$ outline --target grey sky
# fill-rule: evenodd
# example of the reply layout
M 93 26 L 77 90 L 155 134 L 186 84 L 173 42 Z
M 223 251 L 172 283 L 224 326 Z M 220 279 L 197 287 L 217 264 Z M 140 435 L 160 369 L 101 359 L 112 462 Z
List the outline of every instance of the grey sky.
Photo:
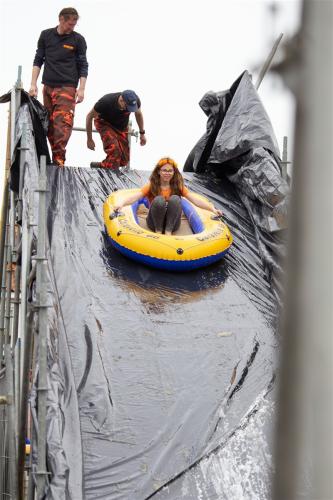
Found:
M 9 90 L 16 80 L 18 65 L 22 65 L 22 77 L 25 90 L 29 89 L 32 63 L 39 35 L 42 30 L 57 25 L 59 11 L 70 4 L 79 10 L 80 18 L 76 30 L 85 37 L 88 45 L 89 74 L 84 102 L 76 107 L 75 126 L 84 126 L 86 114 L 100 97 L 106 93 L 133 88 L 141 98 L 147 136 L 147 146 L 133 143 L 132 166 L 141 169 L 151 169 L 160 156 L 170 155 L 182 165 L 190 151 L 205 129 L 206 118 L 197 104 L 207 90 L 226 90 L 244 69 L 248 69 L 256 79 L 254 68 L 260 67 L 269 52 L 276 37 L 283 31 L 285 39 L 297 30 L 300 13 L 300 0 L 276 1 L 278 9 L 273 21 L 269 7 L 273 1 L 265 0 L 191 0 L 169 0 L 165 2 L 148 0 L 119 2 L 104 0 L 79 0 L 72 3 L 55 0 L 35 0 L 31 2 L 8 0 L 0 0 L 0 39 L 2 68 L 1 77 L 1 95 Z M 291 136 L 293 124 L 293 98 L 279 79 L 267 76 L 259 92 L 273 125 L 281 149 L 283 135 Z M 90 162 L 102 160 L 104 156 L 99 136 L 94 136 L 97 147 L 95 152 L 87 150 L 85 133 L 74 131 L 67 149 L 67 165 L 88 166 Z M 1 136 L 0 161 L 4 165 L 7 106 L 0 106 L 0 132 Z M 39 99 L 41 100 L 41 76 L 39 82 Z

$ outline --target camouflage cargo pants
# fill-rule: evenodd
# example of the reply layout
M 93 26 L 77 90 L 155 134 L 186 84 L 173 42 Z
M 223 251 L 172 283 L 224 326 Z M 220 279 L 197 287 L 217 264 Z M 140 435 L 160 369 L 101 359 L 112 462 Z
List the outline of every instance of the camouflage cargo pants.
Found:
M 96 129 L 100 134 L 103 144 L 104 150 L 107 156 L 101 163 L 101 167 L 115 169 L 119 168 L 121 166 L 126 166 L 129 161 L 129 151 L 128 134 L 127 130 L 123 131 L 119 131 L 115 129 L 106 121 L 100 118 L 95 118 L 94 122 Z
M 63 166 L 65 162 L 66 147 L 72 132 L 74 118 L 75 102 L 75 97 L 76 89 L 73 87 L 51 87 L 44 85 L 43 92 L 43 97 L 44 105 L 49 114 L 49 119 L 48 138 L 51 146 L 53 163 Z

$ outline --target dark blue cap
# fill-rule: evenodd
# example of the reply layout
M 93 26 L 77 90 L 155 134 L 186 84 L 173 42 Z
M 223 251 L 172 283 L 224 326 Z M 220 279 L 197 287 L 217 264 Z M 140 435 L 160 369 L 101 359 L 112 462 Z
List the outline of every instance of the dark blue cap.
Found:
M 127 110 L 130 112 L 136 112 L 138 109 L 138 97 L 134 91 L 132 90 L 125 90 L 121 94 L 126 104 Z

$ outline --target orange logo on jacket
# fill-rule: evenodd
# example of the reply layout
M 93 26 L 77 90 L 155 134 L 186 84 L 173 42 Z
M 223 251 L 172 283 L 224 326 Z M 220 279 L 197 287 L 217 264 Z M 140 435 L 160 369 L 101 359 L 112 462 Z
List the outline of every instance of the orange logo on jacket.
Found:
M 74 50 L 74 46 L 70 45 L 68 45 L 64 44 L 63 47 L 67 49 Z

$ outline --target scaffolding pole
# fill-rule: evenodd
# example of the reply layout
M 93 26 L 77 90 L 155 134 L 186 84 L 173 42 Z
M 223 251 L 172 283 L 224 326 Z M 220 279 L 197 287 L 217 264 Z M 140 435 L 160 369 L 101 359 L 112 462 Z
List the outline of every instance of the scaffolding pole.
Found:
M 17 466 L 16 453 L 15 430 L 16 415 L 15 414 L 14 385 L 13 381 L 14 379 L 14 371 L 11 347 L 8 343 L 5 347 L 6 379 L 7 391 L 7 413 L 8 417 L 7 422 L 8 456 L 9 466 L 9 488 L 10 494 L 13 499 L 17 499 Z
M 281 33 L 276 41 L 273 46 L 265 62 L 260 70 L 255 86 L 256 90 L 258 90 L 265 75 L 269 69 L 270 66 L 275 54 L 283 36 L 283 33 Z
M 2 365 L 5 365 L 4 354 L 4 346 L 6 342 L 5 327 L 5 316 L 6 294 L 6 267 L 7 269 L 8 241 L 9 237 L 7 227 L 8 229 L 8 210 L 6 214 L 5 227 L 5 236 L 4 251 L 3 260 L 1 264 L 2 270 L 1 296 L 0 309 L 0 360 L 1 360 L 0 364 L 0 368 L 2 368 Z
M 6 435 L 7 427 L 5 424 L 7 420 L 7 394 L 1 393 L 6 391 L 5 383 L 6 370 L 6 366 L 0 370 L 0 387 L 1 391 L 0 400 L 0 421 L 2 425 L 0 425 L 0 497 L 1 499 L 5 497 L 6 492 L 5 490 L 7 481 L 6 480 L 6 441 L 7 443 Z
M 38 449 L 37 478 L 37 494 L 38 498 L 43 498 L 48 473 L 46 469 L 46 409 L 47 393 L 48 389 L 47 384 L 47 330 L 48 326 L 47 315 L 48 299 L 46 285 L 47 281 L 46 236 L 46 195 L 47 189 L 46 166 L 46 157 L 42 155 L 40 164 L 39 185 L 38 240 L 37 248 L 36 293 L 36 306 L 38 310 L 38 390 Z
M 12 301 L 14 305 L 13 324 L 13 334 L 12 345 L 15 346 L 19 335 L 19 315 L 20 311 L 21 283 L 22 237 L 22 230 L 17 225 L 18 230 L 21 234 L 14 234 L 14 254 L 16 267 L 15 268 L 15 279 L 14 298 Z M 26 161 L 26 153 L 28 149 L 27 144 L 27 125 L 25 122 L 22 127 L 21 144 L 19 149 L 20 153 L 20 166 L 19 189 L 19 194 L 16 206 L 16 212 L 18 220 L 22 221 L 22 194 Z M 17 375 L 20 381 L 20 371 Z
M 28 220 L 23 222 L 22 237 L 22 277 L 21 292 L 22 296 L 21 305 L 21 313 L 20 334 L 22 338 L 22 375 L 20 409 L 18 454 L 18 468 L 19 500 L 23 500 L 23 488 L 25 457 L 25 438 L 28 434 L 27 417 L 28 419 L 28 398 L 31 381 L 30 380 L 30 374 L 32 358 L 33 332 L 33 313 L 31 305 L 27 310 L 27 296 L 32 249 L 33 229 L 36 225 L 33 212 L 33 193 L 30 193 L 30 198 Z M 33 483 L 30 472 L 29 483 L 33 488 Z
M 5 175 L 2 195 L 1 206 L 1 225 L 0 248 L 0 285 L 2 282 L 2 263 L 4 259 L 5 252 L 4 247 L 5 247 L 6 229 L 6 224 L 8 207 L 9 185 L 9 174 L 11 159 L 11 148 L 10 144 L 11 136 L 11 117 L 9 112 L 8 117 L 7 142 L 6 151 L 6 156 Z
M 28 416 L 28 399 L 30 384 L 30 372 L 32 356 L 33 332 L 33 314 L 31 310 L 28 317 L 29 321 L 26 322 L 25 345 L 25 349 L 23 355 L 23 375 L 21 389 L 20 413 L 18 435 L 18 484 L 19 492 L 18 496 L 19 500 L 23 500 L 24 471 L 25 461 L 25 448 L 26 442 L 25 438 L 28 434 L 27 418 Z
M 288 183 L 288 166 L 291 162 L 288 161 L 288 140 L 287 136 L 284 136 L 283 139 L 282 159 L 282 161 L 280 161 L 282 178 L 286 180 Z

